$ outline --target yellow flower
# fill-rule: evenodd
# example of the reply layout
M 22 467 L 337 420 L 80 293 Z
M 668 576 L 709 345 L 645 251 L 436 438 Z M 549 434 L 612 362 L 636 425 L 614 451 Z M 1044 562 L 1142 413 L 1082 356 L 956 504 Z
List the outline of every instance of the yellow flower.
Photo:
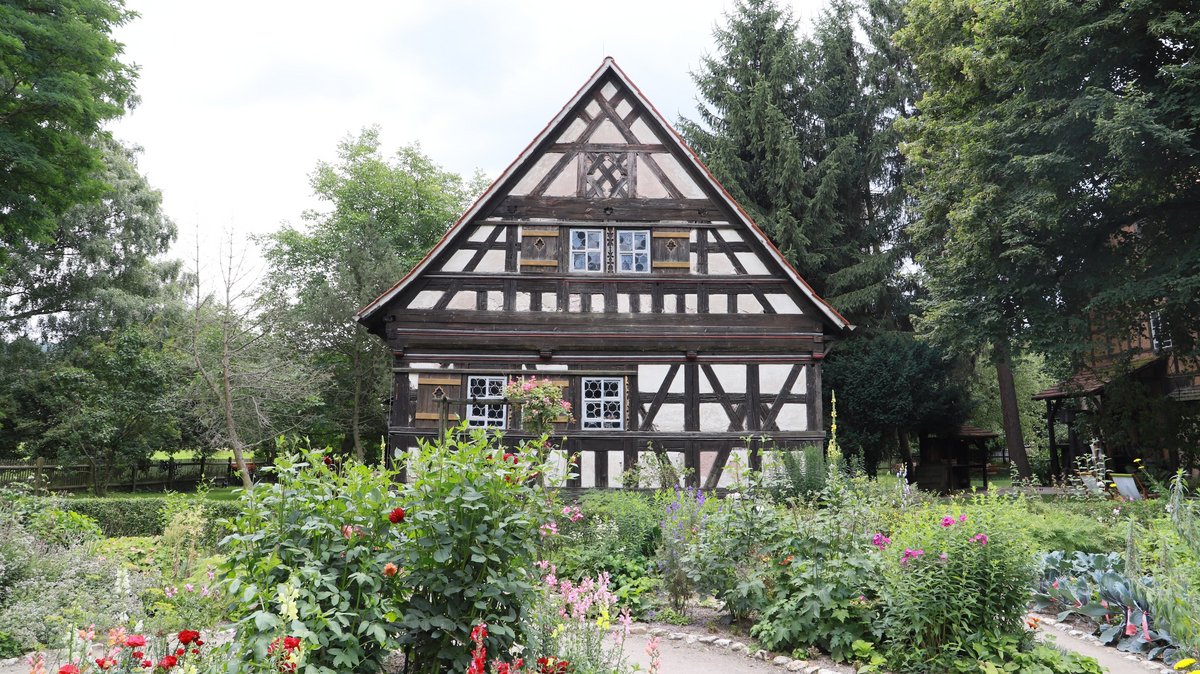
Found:
M 1179 661 L 1172 667 L 1176 670 L 1181 670 L 1185 669 L 1189 667 L 1197 662 L 1197 660 L 1193 658 L 1187 658 Z

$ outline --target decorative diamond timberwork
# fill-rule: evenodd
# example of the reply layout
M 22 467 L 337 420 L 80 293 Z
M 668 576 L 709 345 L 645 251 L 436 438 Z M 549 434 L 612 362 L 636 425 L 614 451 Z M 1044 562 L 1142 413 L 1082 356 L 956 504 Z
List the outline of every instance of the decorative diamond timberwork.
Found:
M 673 239 L 668 239 L 665 245 L 666 249 L 673 252 L 678 246 L 677 242 Z
M 538 237 L 532 244 L 538 251 L 542 251 L 546 247 L 546 243 L 542 237 Z
M 434 399 L 440 399 L 446 397 L 445 391 L 440 385 L 433 390 L 432 394 Z
M 629 161 L 632 156 L 628 153 L 600 152 L 595 153 L 584 153 L 584 168 L 585 184 L 584 197 L 595 198 L 630 197 L 630 172 Z

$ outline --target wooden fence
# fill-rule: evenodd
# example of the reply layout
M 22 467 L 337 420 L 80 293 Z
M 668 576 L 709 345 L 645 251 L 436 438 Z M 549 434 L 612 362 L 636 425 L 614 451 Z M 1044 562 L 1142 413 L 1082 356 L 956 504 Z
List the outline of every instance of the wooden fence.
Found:
M 107 489 L 118 491 L 153 490 L 170 491 L 189 491 L 205 480 L 221 487 L 237 480 L 236 471 L 228 460 L 201 460 L 192 461 L 152 461 L 120 469 L 113 473 Z M 40 490 L 59 491 L 92 490 L 99 468 L 91 464 L 55 465 L 40 459 L 32 463 L 0 465 L 0 485 L 23 483 Z

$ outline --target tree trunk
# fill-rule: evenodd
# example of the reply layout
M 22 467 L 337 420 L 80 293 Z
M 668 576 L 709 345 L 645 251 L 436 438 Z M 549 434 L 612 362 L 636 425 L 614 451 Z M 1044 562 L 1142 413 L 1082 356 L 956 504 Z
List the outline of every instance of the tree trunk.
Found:
M 232 399 L 232 387 L 230 379 L 231 366 L 228 345 L 229 328 L 227 321 L 224 325 L 224 334 L 222 342 L 222 400 L 228 438 L 236 460 L 244 488 L 248 490 L 252 489 L 253 485 L 244 456 L 244 449 L 236 428 Z
M 1001 339 L 994 343 L 994 354 L 1001 405 L 1005 439 L 1010 459 L 1015 463 L 1019 477 L 1025 480 L 1033 476 L 1024 444 L 1017 399 L 1011 365 L 1011 357 L 1007 340 Z
M 365 457 L 361 437 L 360 421 L 362 401 L 362 362 L 363 356 L 360 344 L 361 331 L 356 329 L 355 333 L 353 362 L 354 384 L 351 424 L 351 431 L 355 456 L 359 463 L 365 463 Z

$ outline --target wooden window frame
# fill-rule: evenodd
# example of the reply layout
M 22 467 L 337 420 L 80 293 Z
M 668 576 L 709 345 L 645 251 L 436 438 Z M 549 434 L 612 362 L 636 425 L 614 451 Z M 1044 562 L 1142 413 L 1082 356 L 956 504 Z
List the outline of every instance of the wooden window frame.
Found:
M 625 381 L 624 377 L 581 377 L 580 382 L 580 429 L 585 430 L 624 431 L 626 427 Z M 617 419 L 606 419 L 603 415 L 604 405 L 609 402 L 616 402 L 619 407 L 619 414 Z M 587 406 L 589 402 L 599 402 L 601 406 L 599 417 L 589 418 Z M 588 398 L 588 382 L 599 382 L 600 398 Z M 617 392 L 615 397 L 604 396 L 604 387 L 607 382 L 617 382 Z M 589 423 L 599 424 L 589 427 Z M 616 425 L 605 425 L 615 423 Z

